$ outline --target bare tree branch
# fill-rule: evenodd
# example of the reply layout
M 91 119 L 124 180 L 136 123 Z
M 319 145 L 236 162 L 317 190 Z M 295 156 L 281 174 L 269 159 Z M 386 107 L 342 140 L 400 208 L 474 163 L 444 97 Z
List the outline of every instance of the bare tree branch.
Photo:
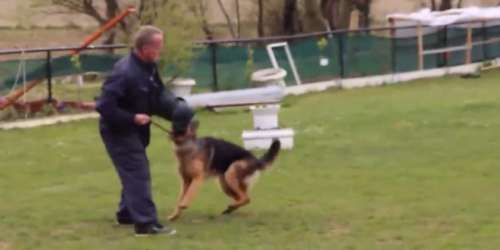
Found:
M 236 15 L 237 25 L 237 33 L 239 39 L 241 36 L 241 28 L 240 11 L 240 4 L 239 0 L 235 0 Z
M 205 0 L 196 0 L 193 2 L 188 2 L 188 8 L 198 20 L 203 31 L 207 39 L 211 39 L 213 38 L 213 34 L 212 30 L 211 30 L 206 17 L 206 4 Z
M 101 24 L 105 23 L 105 19 L 97 10 L 93 5 L 93 0 L 52 0 L 52 4 L 60 6 L 74 12 L 81 13 L 88 15 L 92 17 L 98 21 L 100 25 Z
M 93 5 L 93 0 L 83 0 L 83 4 L 84 12 L 88 15 L 94 17 L 100 24 L 104 24 L 106 22 L 105 18 L 101 16 L 97 10 Z
M 217 0 L 219 6 L 225 18 L 230 32 L 233 38 L 236 38 L 236 36 L 232 22 L 230 17 L 224 6 L 224 5 L 221 0 Z

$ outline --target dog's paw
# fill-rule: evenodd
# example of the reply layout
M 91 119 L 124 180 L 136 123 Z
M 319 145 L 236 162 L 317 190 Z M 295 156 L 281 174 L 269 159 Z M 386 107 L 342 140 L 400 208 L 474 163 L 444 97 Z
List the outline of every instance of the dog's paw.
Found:
M 222 213 L 222 215 L 227 215 L 232 213 L 236 208 L 232 206 L 227 206 L 229 207 L 225 209 Z
M 170 221 L 174 221 L 176 220 L 180 217 L 180 213 L 175 213 L 173 214 L 172 214 L 166 218 Z

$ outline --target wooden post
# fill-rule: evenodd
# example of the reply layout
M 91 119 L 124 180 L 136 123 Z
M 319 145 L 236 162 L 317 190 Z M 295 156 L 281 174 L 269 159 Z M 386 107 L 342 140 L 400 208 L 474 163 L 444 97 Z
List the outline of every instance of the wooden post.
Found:
M 419 23 L 418 22 L 417 29 L 417 33 L 418 39 L 417 43 L 418 51 L 418 68 L 419 70 L 423 70 L 424 68 L 424 43 L 423 36 L 422 25 Z
M 466 46 L 467 48 L 465 58 L 465 64 L 470 64 L 472 61 L 472 44 L 473 38 L 472 31 L 472 27 L 468 27 L 467 30 L 467 35 Z

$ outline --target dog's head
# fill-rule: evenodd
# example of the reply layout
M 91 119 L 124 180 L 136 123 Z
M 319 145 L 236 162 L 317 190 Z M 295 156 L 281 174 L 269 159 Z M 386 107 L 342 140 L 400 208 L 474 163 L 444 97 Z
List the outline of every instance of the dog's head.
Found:
M 194 142 L 197 138 L 197 131 L 199 124 L 200 123 L 196 120 L 192 120 L 188 125 L 186 129 L 182 131 L 177 131 L 169 132 L 169 136 L 172 141 L 174 142 L 174 144 L 178 146 L 183 145 L 190 142 Z

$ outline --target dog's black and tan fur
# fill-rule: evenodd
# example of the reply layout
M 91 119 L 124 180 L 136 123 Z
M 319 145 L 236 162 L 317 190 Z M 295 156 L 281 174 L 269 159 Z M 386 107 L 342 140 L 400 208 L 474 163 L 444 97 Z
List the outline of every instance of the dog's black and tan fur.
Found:
M 181 191 L 175 211 L 169 216 L 169 220 L 176 220 L 188 206 L 193 199 L 203 181 L 209 177 L 218 177 L 222 189 L 228 196 L 234 200 L 222 213 L 228 214 L 250 202 L 249 193 L 250 186 L 260 172 L 270 166 L 278 154 L 280 148 L 280 144 L 279 140 L 274 140 L 270 148 L 261 158 L 257 158 L 250 152 L 236 145 L 226 141 L 209 137 L 197 138 L 196 133 L 198 122 L 194 120 L 189 126 L 186 132 L 182 134 L 171 134 L 171 139 L 174 143 L 175 149 L 175 153 L 179 163 L 179 173 L 182 181 L 181 186 Z

